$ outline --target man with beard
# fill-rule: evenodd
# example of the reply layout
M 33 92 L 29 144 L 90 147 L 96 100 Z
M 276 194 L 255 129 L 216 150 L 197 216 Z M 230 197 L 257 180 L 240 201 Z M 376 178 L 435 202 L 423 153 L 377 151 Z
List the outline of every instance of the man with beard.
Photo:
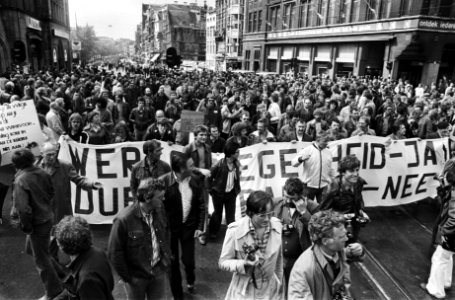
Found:
M 358 122 L 357 123 L 357 129 L 352 132 L 351 136 L 353 136 L 370 135 L 375 136 L 376 134 L 374 130 L 369 128 L 370 121 L 368 118 L 364 117 L 360 117 Z

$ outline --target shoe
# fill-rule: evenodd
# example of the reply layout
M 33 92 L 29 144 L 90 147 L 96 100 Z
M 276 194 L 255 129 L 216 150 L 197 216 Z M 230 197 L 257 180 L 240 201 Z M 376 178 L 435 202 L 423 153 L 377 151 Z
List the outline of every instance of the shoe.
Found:
M 187 284 L 187 288 L 189 293 L 193 293 L 194 291 L 194 284 Z
M 204 235 L 202 235 L 198 237 L 199 241 L 200 244 L 204 246 L 207 245 L 206 236 Z
M 436 296 L 432 294 L 428 291 L 425 283 L 422 283 L 419 285 L 421 289 L 425 291 L 432 299 L 444 299 L 447 297 L 436 297 Z

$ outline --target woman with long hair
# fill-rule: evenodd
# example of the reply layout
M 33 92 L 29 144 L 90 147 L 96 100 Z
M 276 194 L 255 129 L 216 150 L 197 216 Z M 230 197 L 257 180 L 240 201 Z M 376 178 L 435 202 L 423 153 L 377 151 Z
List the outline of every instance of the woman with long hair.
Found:
M 85 144 L 89 143 L 89 135 L 83 129 L 83 120 L 82 116 L 78 113 L 72 113 L 70 117 L 68 123 L 68 137 L 77 142 Z

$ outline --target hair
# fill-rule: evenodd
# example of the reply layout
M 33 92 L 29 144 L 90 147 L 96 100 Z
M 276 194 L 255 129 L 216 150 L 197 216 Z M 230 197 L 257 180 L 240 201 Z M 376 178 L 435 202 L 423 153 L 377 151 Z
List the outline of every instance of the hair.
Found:
M 292 196 L 295 195 L 302 195 L 303 193 L 304 187 L 303 183 L 300 179 L 296 177 L 292 177 L 287 179 L 284 186 L 284 191 L 285 189 L 286 193 Z
M 333 229 L 344 225 L 344 220 L 343 216 L 339 213 L 331 210 L 325 210 L 316 213 L 312 216 L 310 220 L 308 225 L 308 229 L 310 233 L 311 239 L 315 244 L 322 244 L 322 239 L 327 238 L 333 238 Z
M 396 134 L 400 129 L 402 125 L 405 125 L 406 126 L 404 122 L 398 122 L 400 123 L 395 123 L 392 125 L 391 132 L 394 134 Z
M 338 101 L 337 101 L 333 99 L 331 101 L 330 99 L 329 106 L 332 104 L 336 105 L 335 106 L 335 109 L 338 109 L 339 104 Z
M 341 159 L 340 163 L 339 164 L 339 170 L 340 174 L 344 173 L 348 170 L 353 170 L 360 167 L 360 162 L 358 158 L 354 155 L 348 155 Z
M 151 150 L 152 152 L 156 149 L 160 147 L 161 147 L 161 143 L 158 141 L 154 139 L 153 140 L 149 140 L 144 142 L 143 147 L 143 152 L 146 156 Z
M 204 125 L 197 125 L 194 130 L 194 134 L 195 138 L 199 133 L 208 133 L 208 127 Z
M 83 120 L 82 116 L 78 113 L 72 113 L 68 120 L 68 126 L 70 131 L 71 129 L 71 125 L 72 121 L 78 120 L 80 122 L 80 126 L 79 130 L 82 130 L 83 124 Z
M 438 122 L 436 126 L 437 126 L 437 129 L 442 130 L 447 129 L 449 127 L 449 123 L 446 121 L 442 121 Z
M 236 142 L 229 142 L 225 144 L 224 151 L 225 157 L 228 158 L 235 154 L 238 149 L 240 149 L 240 144 L 239 144 Z
M 103 96 L 99 97 L 96 101 L 96 105 L 97 103 L 101 109 L 106 109 L 108 102 L 108 100 L 104 97 Z
M 93 121 L 94 116 L 98 115 L 98 116 L 100 115 L 98 111 L 91 111 L 88 115 L 88 122 L 92 122 L 92 119 Z
M 262 213 L 266 212 L 267 206 L 270 202 L 273 208 L 273 200 L 271 195 L 264 191 L 258 190 L 252 192 L 247 199 L 246 204 L 246 214 L 250 217 L 251 217 L 255 214 Z
M 145 202 L 146 197 L 153 197 L 155 191 L 161 191 L 165 189 L 165 187 L 164 183 L 161 179 L 153 178 L 147 178 L 142 180 L 141 180 L 137 190 L 137 198 L 139 202 Z
M 215 124 L 210 124 L 209 127 L 209 133 L 211 133 L 211 129 L 214 128 L 216 128 L 218 131 L 218 126 L 214 125 Z
M 66 216 L 55 226 L 55 235 L 59 245 L 63 252 L 69 255 L 75 255 L 89 250 L 92 245 L 92 237 L 89 226 L 88 222 L 84 218 L 77 216 Z
M 12 158 L 12 162 L 15 168 L 18 169 L 24 169 L 33 166 L 34 162 L 35 162 L 35 158 L 33 154 L 30 149 L 24 148 L 23 148 L 14 152 Z
M 360 119 L 364 120 L 367 126 L 371 125 L 370 124 L 370 118 L 363 116 L 362 115 L 359 119 L 360 121 Z
M 238 123 L 233 124 L 231 130 L 233 136 L 239 136 L 241 135 L 241 131 L 247 128 L 247 125 L 241 122 L 236 122 Z
M 177 172 L 175 173 L 180 173 L 182 169 L 186 169 L 186 165 L 188 158 L 183 154 L 174 154 L 171 158 L 171 165 L 172 171 Z
M 137 98 L 137 104 L 139 104 L 139 102 L 143 102 L 145 105 L 145 99 L 141 96 Z

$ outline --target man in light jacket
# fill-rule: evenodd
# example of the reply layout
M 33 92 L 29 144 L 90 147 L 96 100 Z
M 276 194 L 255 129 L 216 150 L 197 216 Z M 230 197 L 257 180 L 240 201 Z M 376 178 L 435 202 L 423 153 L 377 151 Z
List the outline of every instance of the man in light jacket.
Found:
M 314 245 L 303 253 L 295 263 L 290 276 L 288 290 L 288 299 L 335 299 L 335 295 L 341 298 L 344 296 L 350 296 L 349 285 L 350 287 L 350 272 L 347 260 L 361 259 L 364 254 L 362 246 L 357 243 L 351 244 L 344 248 L 347 241 L 347 231 L 344 225 L 344 218 L 339 213 L 329 210 L 316 213 L 310 218 L 309 229 L 310 235 Z
M 296 167 L 303 163 L 303 174 L 302 181 L 305 187 L 304 192 L 304 196 L 305 196 L 312 200 L 316 199 L 319 204 L 321 201 L 323 192 L 330 184 L 335 173 L 332 167 L 332 156 L 331 152 L 327 147 L 329 139 L 327 133 L 321 133 L 311 146 L 307 146 L 296 155 L 292 160 L 292 166 Z

